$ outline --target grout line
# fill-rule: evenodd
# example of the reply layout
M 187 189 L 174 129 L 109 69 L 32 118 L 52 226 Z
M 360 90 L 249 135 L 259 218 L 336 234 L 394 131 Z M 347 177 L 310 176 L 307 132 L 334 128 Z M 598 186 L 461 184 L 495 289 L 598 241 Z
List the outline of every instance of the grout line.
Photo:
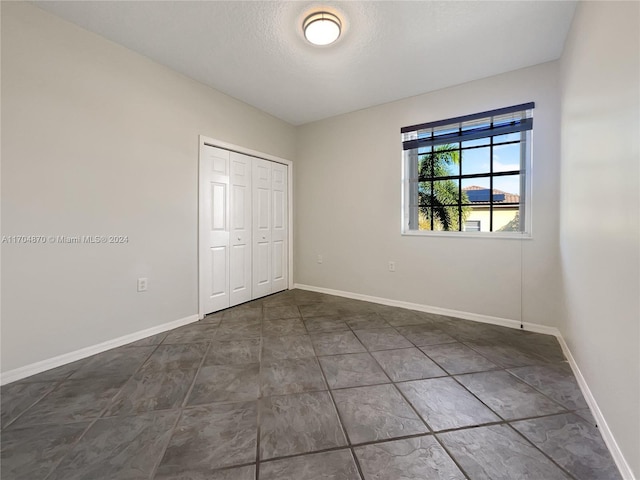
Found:
M 165 455 L 169 445 L 174 435 L 178 425 L 183 416 L 184 410 L 183 408 L 177 408 L 177 413 L 176 418 L 172 427 L 169 431 L 169 435 L 167 436 L 167 440 L 164 446 L 161 450 L 157 461 L 152 468 L 150 478 L 154 479 Z
M 515 432 L 528 443 L 533 446 L 533 448 L 537 450 L 553 464 L 559 468 L 563 472 L 567 474 L 571 479 L 576 480 L 581 480 L 577 478 L 553 459 L 553 458 L 548 455 L 540 448 L 510 424 L 507 424 L 510 429 Z
M 258 398 L 256 401 L 256 442 L 255 467 L 255 479 L 259 479 L 260 455 L 260 447 L 262 411 L 262 377 L 263 373 L 262 368 L 263 363 L 262 360 L 262 354 L 264 334 L 264 303 L 263 302 L 259 308 L 261 309 L 261 333 L 258 348 L 258 363 L 259 367 L 258 378 Z

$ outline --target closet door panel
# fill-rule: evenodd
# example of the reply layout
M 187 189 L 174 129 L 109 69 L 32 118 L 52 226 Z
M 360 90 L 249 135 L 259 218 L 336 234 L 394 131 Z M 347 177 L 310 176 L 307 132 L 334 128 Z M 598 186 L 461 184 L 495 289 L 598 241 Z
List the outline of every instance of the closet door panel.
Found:
M 286 165 L 272 163 L 271 197 L 272 201 L 271 205 L 272 209 L 272 242 L 271 272 L 272 292 L 275 292 L 287 289 L 288 285 L 288 210 L 287 195 L 288 191 L 287 186 L 288 171 Z
M 251 201 L 252 169 L 252 157 L 232 152 L 230 158 L 230 216 L 230 307 L 251 300 L 252 296 L 252 271 L 251 267 L 252 249 L 252 205 Z
M 272 293 L 271 268 L 272 215 L 271 210 L 271 162 L 259 159 L 253 159 L 253 184 L 252 188 L 253 194 L 253 210 L 252 214 L 253 220 L 253 298 L 258 298 Z
M 210 146 L 203 146 L 201 152 L 199 194 L 200 222 L 200 246 L 199 250 L 201 270 L 200 277 L 200 291 L 202 306 L 205 314 L 228 307 L 230 299 L 229 284 L 229 201 L 230 155 L 228 151 Z

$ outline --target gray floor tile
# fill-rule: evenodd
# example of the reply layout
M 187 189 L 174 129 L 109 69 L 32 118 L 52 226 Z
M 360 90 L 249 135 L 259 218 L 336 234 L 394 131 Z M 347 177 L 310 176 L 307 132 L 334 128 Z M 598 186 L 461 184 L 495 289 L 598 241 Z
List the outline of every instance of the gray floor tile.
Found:
M 0 395 L 1 407 L 1 419 L 2 429 L 4 429 L 21 414 L 54 389 L 58 382 L 43 382 L 41 383 L 14 383 L 2 386 Z
M 259 338 L 262 333 L 262 321 L 258 320 L 240 320 L 222 321 L 215 334 L 214 340 L 219 341 L 240 339 L 253 338 Z
M 263 363 L 261 371 L 261 391 L 263 396 L 280 395 L 313 391 L 318 391 L 327 389 L 323 376 L 316 358 L 312 357 L 291 359 Z
M 144 372 L 138 372 L 128 381 L 117 395 L 103 416 L 124 415 L 129 415 L 141 412 L 176 408 L 181 406 L 190 388 L 196 373 L 194 368 L 188 370 L 177 368 L 171 370 Z
M 299 318 L 286 318 L 282 319 L 266 320 L 263 323 L 263 336 L 278 336 L 299 335 L 303 335 L 307 334 L 307 331 L 302 320 Z
M 481 479 L 502 480 L 543 480 L 569 479 L 565 474 L 539 451 L 507 425 L 494 425 L 460 430 L 437 435 L 454 458 L 460 464 L 471 480 Z
M 255 465 L 248 465 L 250 466 L 233 467 L 217 470 L 208 470 L 200 472 L 196 471 L 180 472 L 160 474 L 154 476 L 153 480 L 256 480 L 256 469 Z
M 352 444 L 369 442 L 417 434 L 428 433 L 428 429 L 392 384 L 360 387 L 339 390 L 335 390 L 333 394 L 337 407 Z
M 590 425 L 597 426 L 597 422 L 593 414 L 590 409 L 586 408 L 587 409 L 581 409 L 574 412 L 576 414 L 588 422 Z
M 360 313 L 362 314 L 348 315 L 343 319 L 347 325 L 354 330 L 359 329 L 386 328 L 391 327 L 379 314 L 375 313 Z
M 337 447 L 345 446 L 347 443 L 336 412 L 328 392 L 315 392 L 281 396 L 275 396 L 261 400 L 260 453 L 261 460 L 316 451 Z
M 441 376 L 445 376 L 446 372 L 417 348 L 405 348 L 407 349 L 387 350 L 372 352 L 373 357 L 376 359 L 385 371 L 394 382 L 421 379 Z
M 301 314 L 299 308 L 294 305 L 287 306 L 263 307 L 263 316 L 264 320 L 280 319 L 285 318 L 300 318 Z
M 217 312 L 210 314 L 207 315 L 202 319 L 198 321 L 203 324 L 219 325 L 223 315 L 223 312 Z
M 317 317 L 337 315 L 341 313 L 338 308 L 337 304 L 318 303 L 313 304 L 303 305 L 299 306 L 300 313 L 305 320 L 311 317 Z
M 198 368 L 206 351 L 207 344 L 168 344 L 159 346 L 142 366 L 139 372 L 148 373 L 162 372 L 177 369 L 182 369 L 189 370 Z
M 435 431 L 479 425 L 484 423 L 497 422 L 500 418 L 451 378 L 438 378 L 433 379 L 399 383 L 398 387 L 430 427 Z
M 153 470 L 159 461 L 170 437 L 172 429 L 178 416 L 178 411 L 144 413 L 133 417 L 115 417 L 99 420 L 92 425 L 81 440 L 64 459 L 49 478 L 51 480 L 79 480 L 83 479 L 106 480 L 116 479 L 121 480 L 137 480 L 143 478 L 150 478 Z
M 73 445 L 87 428 L 91 422 L 82 422 L 64 425 L 56 425 L 38 426 L 11 430 L 7 432 L 2 432 L 2 448 L 0 458 L 0 478 L 16 480 L 28 480 L 43 479 L 71 449 Z
M 315 355 L 309 335 L 298 335 L 300 336 L 263 337 L 262 354 L 262 360 L 268 362 L 277 360 L 298 358 L 311 357 Z
M 207 343 L 211 341 L 216 333 L 218 327 L 217 324 L 212 324 L 197 322 L 168 331 L 168 334 L 162 344 L 197 343 Z
M 296 298 L 292 295 L 273 295 L 263 299 L 263 306 L 266 307 L 292 306 L 298 305 Z M 310 303 L 315 303 L 314 301 Z
M 343 332 L 335 332 L 311 334 L 311 339 L 317 355 L 328 355 L 366 352 L 366 350 L 354 334 L 350 331 Z
M 322 316 L 307 318 L 304 319 L 306 329 L 311 333 L 319 333 L 337 331 L 346 331 L 350 330 L 349 326 L 345 323 L 340 315 L 335 315 L 333 316 Z
M 512 339 L 519 335 L 527 335 L 531 332 L 518 331 L 510 328 L 467 320 L 456 318 L 450 318 L 439 324 L 441 329 L 461 342 L 480 340 L 488 342 L 494 341 L 497 343 L 503 343 Z
M 445 332 L 435 329 L 429 325 L 414 325 L 412 326 L 398 327 L 397 331 L 415 345 L 420 347 L 422 346 L 451 343 L 457 342 L 456 340 Z
M 372 356 L 368 353 L 361 353 L 359 354 L 349 354 L 319 357 L 319 360 L 321 364 L 330 388 L 340 388 L 389 383 L 390 380 Z
M 579 416 L 572 414 L 562 414 L 528 420 L 513 422 L 512 426 L 570 473 L 581 480 L 618 480 L 622 478 L 597 428 L 591 425 Z
M 383 328 L 381 329 L 374 329 L 356 330 L 355 332 L 359 339 L 369 351 L 396 349 L 411 347 L 414 345 L 392 328 Z
M 414 438 L 403 439 L 357 447 L 354 450 L 362 468 L 365 480 L 411 480 L 436 479 L 462 480 L 466 478 L 446 452 L 433 436 L 423 436 Z
M 457 374 L 470 373 L 484 371 L 498 368 L 498 366 L 470 348 L 460 343 L 448 343 L 450 344 L 433 345 L 422 347 L 420 349 L 450 374 Z
M 345 317 L 355 315 L 374 313 L 378 313 L 378 308 L 380 305 L 362 301 L 337 297 L 332 297 L 336 299 L 336 305 L 340 314 Z
M 342 297 L 338 297 L 322 293 L 295 289 L 291 291 L 291 292 L 294 299 L 297 305 L 303 305 L 317 303 L 321 303 L 334 302 L 339 301 L 345 299 Z
M 508 329 L 513 332 L 501 333 L 494 339 L 488 340 L 476 339 L 463 342 L 495 363 L 506 368 L 534 365 L 565 361 L 561 348 L 556 338 L 548 335 L 535 334 L 524 332 L 517 334 L 518 330 Z
M 223 323 L 226 323 L 236 321 L 262 321 L 263 314 L 262 313 L 262 309 L 258 308 L 232 308 L 225 311 L 222 315 L 221 319 Z
M 207 366 L 212 365 L 239 364 L 257 363 L 260 359 L 261 342 L 260 338 L 247 338 L 243 339 L 229 340 L 224 341 L 214 340 L 211 344 L 204 361 L 203 365 Z
M 124 384 L 127 380 L 122 377 L 104 376 L 106 377 L 91 378 L 76 380 L 67 380 L 58 385 L 54 390 L 19 417 L 9 428 L 45 424 L 60 424 L 97 418 Z
M 146 347 L 121 347 L 104 352 L 93 356 L 68 378 L 74 380 L 113 375 L 126 378 L 132 375 L 145 361 L 157 347 L 151 346 Z
M 516 368 L 508 370 L 526 383 L 534 387 L 549 397 L 571 410 L 586 408 L 588 407 L 576 380 L 568 363 L 553 363 L 555 364 L 542 365 Z
M 416 325 L 428 323 L 428 320 L 418 314 L 418 312 L 399 308 L 392 308 L 391 310 L 380 313 L 383 319 L 393 326 L 399 326 Z
M 188 399 L 188 405 L 195 405 L 218 402 L 235 402 L 256 400 L 259 396 L 259 363 L 254 364 L 232 365 L 214 365 L 203 367 L 198 371 L 194 385 Z
M 361 480 L 350 450 L 339 450 L 328 452 L 318 453 L 260 463 L 260 480 L 317 480 L 321 479 L 342 480 Z
M 502 344 L 493 341 L 487 342 L 479 340 L 475 341 L 467 341 L 463 343 L 501 367 L 515 367 L 539 364 L 548 362 L 542 356 L 534 354 L 521 349 L 516 346 L 507 344 Z
M 184 410 L 158 469 L 157 476 L 162 477 L 179 473 L 184 476 L 209 473 L 213 470 L 224 467 L 248 464 L 256 461 L 257 425 L 257 406 L 254 401 L 230 404 L 215 404 L 188 408 Z
M 501 417 L 508 420 L 538 416 L 561 412 L 565 409 L 508 373 L 504 371 L 491 371 L 457 376 L 456 379 Z

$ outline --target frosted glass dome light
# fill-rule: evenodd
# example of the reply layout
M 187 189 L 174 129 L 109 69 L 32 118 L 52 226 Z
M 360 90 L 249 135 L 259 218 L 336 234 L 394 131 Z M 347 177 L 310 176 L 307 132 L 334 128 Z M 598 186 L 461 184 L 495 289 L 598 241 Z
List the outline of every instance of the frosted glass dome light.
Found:
M 303 29 L 305 37 L 309 42 L 315 45 L 322 46 L 328 45 L 334 42 L 339 38 L 341 31 L 341 22 L 337 16 L 327 12 L 317 12 L 308 16 L 303 23 Z

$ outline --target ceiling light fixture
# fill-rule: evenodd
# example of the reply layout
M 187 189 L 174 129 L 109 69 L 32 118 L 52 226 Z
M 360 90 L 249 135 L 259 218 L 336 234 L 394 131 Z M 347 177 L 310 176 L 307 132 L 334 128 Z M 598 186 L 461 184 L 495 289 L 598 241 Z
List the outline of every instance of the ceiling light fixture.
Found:
M 313 13 L 306 17 L 303 23 L 303 29 L 305 37 L 309 42 L 315 45 L 322 46 L 328 45 L 336 41 L 340 36 L 342 24 L 340 20 L 336 15 L 323 11 Z

